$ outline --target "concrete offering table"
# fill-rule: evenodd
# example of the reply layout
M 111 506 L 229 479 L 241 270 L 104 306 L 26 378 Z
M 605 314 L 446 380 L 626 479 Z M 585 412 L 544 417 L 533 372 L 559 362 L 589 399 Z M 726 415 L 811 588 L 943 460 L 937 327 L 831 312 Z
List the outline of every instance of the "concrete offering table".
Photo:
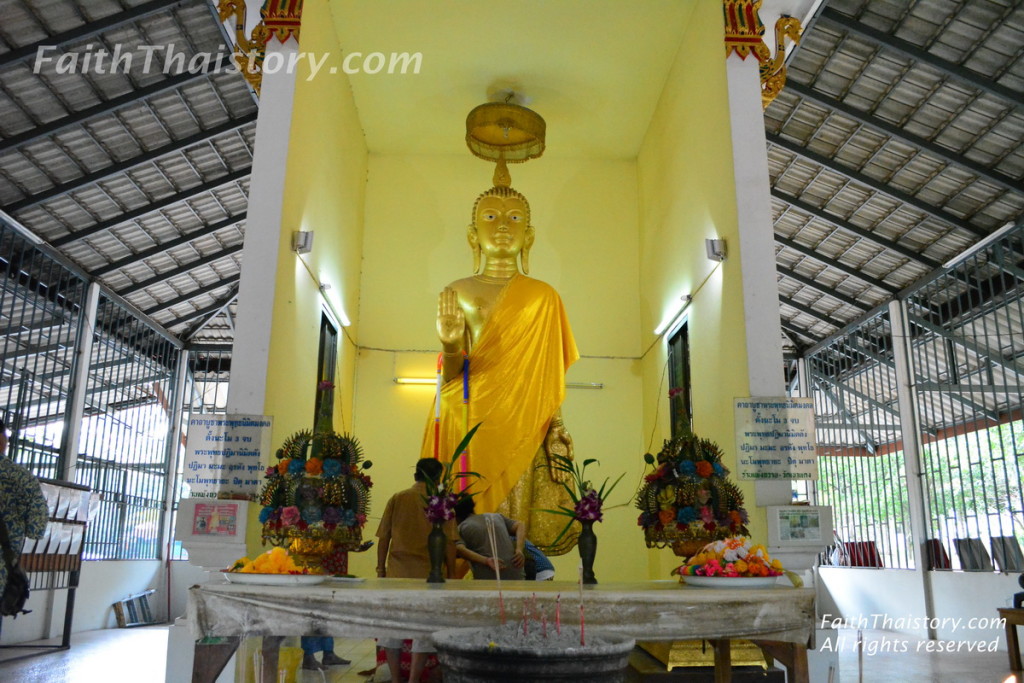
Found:
M 320 635 L 347 638 L 418 638 L 444 628 L 495 625 L 499 619 L 498 596 L 493 582 L 459 581 L 428 585 L 422 580 L 386 579 L 346 582 L 330 580 L 315 586 L 273 586 L 226 584 L 196 585 L 189 590 L 188 621 L 197 640 L 192 681 L 202 683 L 215 680 L 243 637 Z M 807 648 L 812 645 L 815 624 L 814 591 L 808 588 L 724 589 L 689 587 L 672 580 L 628 583 L 605 583 L 584 587 L 586 625 L 618 632 L 642 640 L 710 640 L 716 649 L 716 682 L 729 681 L 729 640 L 751 639 L 789 668 L 791 681 L 807 683 Z M 578 585 L 573 582 L 502 581 L 502 587 L 508 620 L 520 619 L 522 603 L 536 593 L 537 605 L 553 620 L 556 594 L 561 594 L 561 616 L 565 625 L 578 625 Z M 265 638 L 265 672 L 275 680 L 277 638 Z

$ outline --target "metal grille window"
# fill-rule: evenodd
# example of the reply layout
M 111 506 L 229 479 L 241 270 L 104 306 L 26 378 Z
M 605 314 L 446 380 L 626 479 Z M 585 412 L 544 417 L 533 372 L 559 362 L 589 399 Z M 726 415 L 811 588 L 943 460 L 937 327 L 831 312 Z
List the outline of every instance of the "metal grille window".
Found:
M 231 365 L 231 346 L 197 345 L 188 349 L 187 373 L 185 379 L 184 399 L 181 432 L 176 443 L 175 478 L 170 503 L 173 515 L 170 528 L 174 530 L 179 500 L 189 493 L 183 482 L 186 431 L 191 416 L 226 413 Z M 173 560 L 188 560 L 188 555 L 180 542 L 175 539 L 168 555 Z
M 1024 452 L 1021 410 L 1024 394 L 1024 347 L 1021 258 L 1024 253 L 1024 226 L 1019 226 L 962 259 L 956 265 L 913 290 L 906 300 L 912 365 L 918 378 L 916 406 L 920 425 L 931 565 L 937 569 L 1022 571 L 1024 566 L 1021 548 L 1024 536 L 1020 459 Z
M 817 503 L 833 506 L 835 528 L 849 565 L 914 568 L 909 522 L 909 509 L 900 431 L 895 365 L 888 314 L 883 312 L 871 317 L 856 329 L 838 337 L 809 355 L 806 364 L 809 383 L 815 400 L 820 479 L 817 485 Z
M 175 344 L 144 323 L 117 301 L 100 296 L 90 368 L 89 398 L 82 428 L 76 480 L 101 495 L 99 510 L 89 524 L 84 555 L 89 559 L 149 559 L 158 557 L 163 515 L 169 452 L 168 437 L 174 398 L 174 383 L 179 352 Z
M 65 414 L 74 376 L 75 346 L 80 330 L 86 282 L 53 257 L 40 250 L 0 218 L 0 266 L 3 276 L 0 284 L 0 409 L 11 433 L 9 456 L 41 477 L 59 479 L 61 475 L 60 458 L 65 432 Z

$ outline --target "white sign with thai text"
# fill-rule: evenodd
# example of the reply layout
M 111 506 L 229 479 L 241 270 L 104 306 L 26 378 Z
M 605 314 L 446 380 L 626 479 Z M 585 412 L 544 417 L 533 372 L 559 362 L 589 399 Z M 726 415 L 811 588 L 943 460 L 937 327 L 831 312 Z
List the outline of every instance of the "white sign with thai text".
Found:
M 200 415 L 190 418 L 187 433 L 185 466 L 183 482 L 191 488 L 191 497 L 255 499 L 264 475 L 263 456 L 269 452 L 273 418 L 269 416 L 232 414 L 228 415 Z
M 740 479 L 755 480 L 814 480 L 818 479 L 813 399 L 781 397 L 735 398 L 735 423 L 738 471 Z

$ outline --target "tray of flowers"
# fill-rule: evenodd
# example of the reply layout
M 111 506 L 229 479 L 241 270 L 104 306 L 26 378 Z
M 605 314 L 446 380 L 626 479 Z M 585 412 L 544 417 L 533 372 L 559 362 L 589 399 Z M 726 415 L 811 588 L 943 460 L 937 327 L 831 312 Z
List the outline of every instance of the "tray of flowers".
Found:
M 263 585 L 309 585 L 322 583 L 325 579 L 325 575 L 310 573 L 308 568 L 298 566 L 284 548 L 276 547 L 251 560 L 247 557 L 240 558 L 228 569 L 223 570 L 223 574 L 228 583 Z
M 681 581 L 691 586 L 741 588 L 765 588 L 774 586 L 778 578 L 785 574 L 797 586 L 800 578 L 783 569 L 781 562 L 771 558 L 763 545 L 750 543 L 750 539 L 738 535 L 706 544 L 701 550 L 672 572 L 679 575 Z

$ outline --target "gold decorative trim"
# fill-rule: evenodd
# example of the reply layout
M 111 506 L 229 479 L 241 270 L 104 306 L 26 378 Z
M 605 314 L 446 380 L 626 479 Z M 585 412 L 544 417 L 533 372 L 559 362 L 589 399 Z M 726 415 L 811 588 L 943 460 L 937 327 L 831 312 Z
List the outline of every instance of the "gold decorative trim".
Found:
M 261 88 L 262 74 L 262 66 L 265 55 L 265 46 L 269 38 L 269 31 L 262 20 L 253 29 L 251 36 L 246 36 L 245 30 L 247 9 L 245 0 L 219 0 L 217 8 L 221 22 L 225 22 L 234 15 L 235 22 L 235 43 L 233 53 L 233 58 L 243 76 L 259 97 Z
M 765 110 L 784 87 L 786 80 L 785 53 L 785 38 L 789 37 L 794 43 L 799 43 L 802 29 L 800 21 L 794 17 L 782 16 L 777 20 L 775 29 L 776 41 L 776 55 L 770 60 L 761 60 L 760 71 L 760 78 L 762 90 L 762 105 Z
M 763 57 L 771 56 L 763 42 L 764 28 L 759 16 L 762 0 L 724 0 L 723 7 L 725 26 L 725 37 L 726 59 L 733 51 L 743 60 L 752 52 L 759 61 L 763 61 Z
M 288 38 L 294 35 L 295 39 L 299 41 L 303 0 L 266 0 L 261 11 L 262 20 L 269 31 L 270 36 L 275 37 L 282 43 L 286 42 Z
M 247 36 L 245 32 L 247 8 L 245 0 L 219 0 L 217 7 L 219 17 L 222 22 L 228 21 L 233 15 L 235 22 L 235 31 L 234 60 L 246 80 L 256 93 L 260 94 L 262 78 L 262 67 L 265 57 L 267 43 L 273 36 L 283 43 L 293 36 L 299 41 L 303 0 L 266 0 L 260 10 L 261 20 L 252 30 L 251 35 Z
M 766 108 L 782 90 L 786 79 L 785 56 L 785 38 L 789 37 L 794 43 L 799 43 L 802 29 L 799 19 L 787 16 L 780 17 L 776 23 L 775 31 L 776 39 L 776 55 L 772 57 L 771 52 L 763 40 L 765 28 L 759 17 L 762 0 L 723 0 L 723 8 L 725 27 L 725 42 L 726 57 L 735 52 L 742 60 L 752 53 L 761 65 L 759 69 L 762 92 L 762 108 Z

